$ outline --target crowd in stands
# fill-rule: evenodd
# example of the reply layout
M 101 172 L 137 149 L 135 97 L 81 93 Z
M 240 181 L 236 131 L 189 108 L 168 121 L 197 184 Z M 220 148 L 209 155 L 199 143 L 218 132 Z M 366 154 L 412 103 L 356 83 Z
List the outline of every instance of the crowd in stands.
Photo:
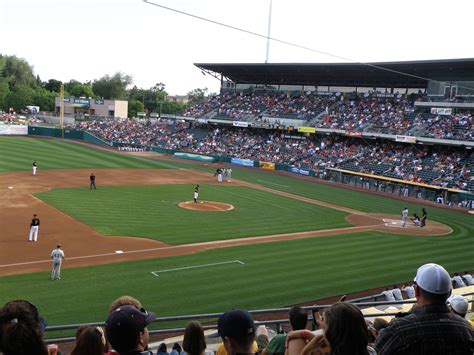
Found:
M 290 331 L 270 338 L 268 329 L 263 325 L 257 327 L 251 314 L 247 310 L 236 309 L 223 313 L 217 321 L 217 334 L 221 340 L 215 355 L 255 354 L 262 355 L 307 355 L 312 354 L 343 355 L 347 354 L 362 355 L 406 354 L 429 355 L 443 354 L 460 355 L 472 355 L 474 351 L 474 322 L 468 318 L 469 301 L 461 295 L 452 295 L 452 280 L 449 274 L 442 266 L 431 263 L 418 267 L 413 288 L 413 297 L 416 301 L 409 312 L 399 312 L 389 321 L 382 318 L 366 320 L 358 307 L 342 298 L 336 303 L 321 310 L 312 306 L 312 326 L 308 326 L 309 317 L 306 310 L 298 306 L 292 307 L 289 312 Z M 148 327 L 156 318 L 155 313 L 145 310 L 139 300 L 129 296 L 121 296 L 110 305 L 104 327 L 84 325 L 77 328 L 75 344 L 71 355 L 154 354 L 149 348 L 150 339 Z M 3 355 L 39 355 L 62 354 L 57 345 L 46 345 L 43 338 L 46 322 L 39 314 L 37 308 L 25 299 L 7 302 L 0 310 L 0 350 Z M 207 345 L 203 329 L 198 321 L 190 321 L 185 329 L 182 342 L 176 342 L 169 353 L 164 342 L 157 349 L 156 355 L 214 355 Z M 392 299 L 403 299 L 400 289 L 396 288 L 398 296 Z
M 409 181 L 465 190 L 474 187 L 474 157 L 469 151 L 458 148 L 404 144 L 390 141 L 375 142 L 341 136 L 302 136 L 288 135 L 275 130 L 253 129 L 243 129 L 232 127 L 197 125 L 193 128 L 187 123 L 176 123 L 175 121 L 96 120 L 79 123 L 76 128 L 85 130 L 106 140 L 117 142 L 124 145 L 137 147 L 154 146 L 166 149 L 178 149 L 195 153 L 218 156 L 223 156 L 286 164 L 321 172 L 328 168 L 339 168 Z
M 315 92 L 299 92 L 293 93 L 269 92 L 254 92 L 228 93 L 212 96 L 208 101 L 192 106 L 182 114 L 187 117 L 208 117 L 225 118 L 234 120 L 261 121 L 263 117 L 299 119 L 310 121 L 308 125 L 324 128 L 402 135 L 417 135 L 445 139 L 474 140 L 474 121 L 470 112 L 463 112 L 445 116 L 420 113 L 415 113 L 414 99 L 421 100 L 424 95 L 408 96 L 399 94 L 374 96 L 366 94 L 340 93 L 335 93 L 328 95 L 321 95 Z

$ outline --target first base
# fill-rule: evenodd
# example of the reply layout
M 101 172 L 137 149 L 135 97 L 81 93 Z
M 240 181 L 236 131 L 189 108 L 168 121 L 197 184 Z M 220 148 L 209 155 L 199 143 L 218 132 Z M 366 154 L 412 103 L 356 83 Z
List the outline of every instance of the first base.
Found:
M 9 186 L 8 189 L 13 189 L 14 187 L 13 186 Z

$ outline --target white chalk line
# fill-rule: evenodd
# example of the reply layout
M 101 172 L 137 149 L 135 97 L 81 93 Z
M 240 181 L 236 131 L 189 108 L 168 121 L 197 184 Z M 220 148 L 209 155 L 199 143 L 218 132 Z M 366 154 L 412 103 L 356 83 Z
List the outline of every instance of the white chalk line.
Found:
M 259 181 L 267 184 L 279 186 L 285 187 L 289 188 L 290 186 L 280 184 L 267 181 L 258 179 L 257 181 Z
M 246 237 L 226 240 L 222 241 L 222 240 L 202 242 L 190 244 L 175 245 L 171 246 L 125 251 L 121 253 L 114 252 L 72 257 L 67 257 L 67 260 L 76 260 L 94 258 L 108 256 L 113 256 L 138 253 L 158 251 L 162 251 L 180 248 L 204 246 L 207 245 L 211 245 L 222 242 L 234 243 L 251 239 L 256 240 L 254 241 L 264 240 L 268 238 L 276 238 L 302 234 L 318 233 L 326 231 L 332 231 L 332 229 L 328 230 L 321 230 L 280 234 L 268 236 Z M 13 267 L 15 266 L 30 265 L 45 263 L 50 263 L 51 259 L 46 260 L 42 260 L 8 264 L 0 265 L 0 268 Z M 342 234 L 346 232 L 352 233 L 355 229 L 379 227 L 384 225 L 382 224 L 375 224 L 377 225 L 357 226 L 342 228 L 338 231 Z M 278 239 L 273 240 L 278 242 Z
M 157 277 L 159 276 L 159 273 L 171 272 L 176 271 L 186 270 L 200 268 L 210 267 L 219 265 L 232 264 L 237 263 L 243 265 L 245 265 L 245 263 L 239 260 L 234 260 L 230 261 L 222 262 L 207 264 L 203 264 L 199 265 L 189 266 L 179 268 L 160 270 L 156 271 L 152 271 L 151 274 Z

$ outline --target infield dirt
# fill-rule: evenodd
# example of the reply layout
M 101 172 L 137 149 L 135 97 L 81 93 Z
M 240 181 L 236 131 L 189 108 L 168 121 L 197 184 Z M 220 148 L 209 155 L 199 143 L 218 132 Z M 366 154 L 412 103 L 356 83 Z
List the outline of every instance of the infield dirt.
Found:
M 50 270 L 50 252 L 59 242 L 63 245 L 67 258 L 64 268 L 132 260 L 189 254 L 200 250 L 295 239 L 361 232 L 374 230 L 396 234 L 406 234 L 420 236 L 431 236 L 448 234 L 453 231 L 447 226 L 430 220 L 426 228 L 413 227 L 399 228 L 395 226 L 388 226 L 384 220 L 397 220 L 400 216 L 372 215 L 348 208 L 311 199 L 253 184 L 234 180 L 221 186 L 247 186 L 268 192 L 349 213 L 346 219 L 353 227 L 285 234 L 264 236 L 172 246 L 154 240 L 129 236 L 120 236 L 106 237 L 95 230 L 33 196 L 33 193 L 42 192 L 61 187 L 79 187 L 88 188 L 90 169 L 79 170 L 54 170 L 41 172 L 36 176 L 26 173 L 8 173 L 0 174 L 0 189 L 2 196 L 0 203 L 0 261 L 0 275 L 19 274 L 29 272 Z M 170 184 L 217 184 L 211 174 L 183 169 L 175 170 L 133 169 L 94 169 L 98 189 L 103 186 Z M 41 222 L 38 242 L 27 242 L 30 220 L 36 212 Z

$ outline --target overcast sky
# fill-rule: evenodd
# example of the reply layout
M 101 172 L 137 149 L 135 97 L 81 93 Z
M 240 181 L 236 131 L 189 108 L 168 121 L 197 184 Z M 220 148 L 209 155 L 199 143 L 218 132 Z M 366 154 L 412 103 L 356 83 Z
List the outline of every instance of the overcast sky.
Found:
M 72 79 L 86 81 L 119 71 L 131 75 L 135 85 L 148 88 L 162 81 L 170 94 L 184 94 L 197 87 L 208 87 L 211 92 L 218 92 L 219 81 L 203 74 L 193 63 L 261 63 L 265 61 L 266 40 L 187 17 L 150 5 L 140 0 L 0 0 L 0 53 L 25 58 L 44 81 L 53 78 L 64 81 Z M 358 61 L 389 61 L 457 58 L 474 58 L 472 42 L 472 16 L 474 9 L 474 1 L 405 0 L 391 1 L 369 0 L 291 0 L 273 0 L 271 36 Z M 268 26 L 269 0 L 148 0 L 154 2 L 266 35 Z M 341 62 L 340 59 L 271 42 L 269 62 Z

